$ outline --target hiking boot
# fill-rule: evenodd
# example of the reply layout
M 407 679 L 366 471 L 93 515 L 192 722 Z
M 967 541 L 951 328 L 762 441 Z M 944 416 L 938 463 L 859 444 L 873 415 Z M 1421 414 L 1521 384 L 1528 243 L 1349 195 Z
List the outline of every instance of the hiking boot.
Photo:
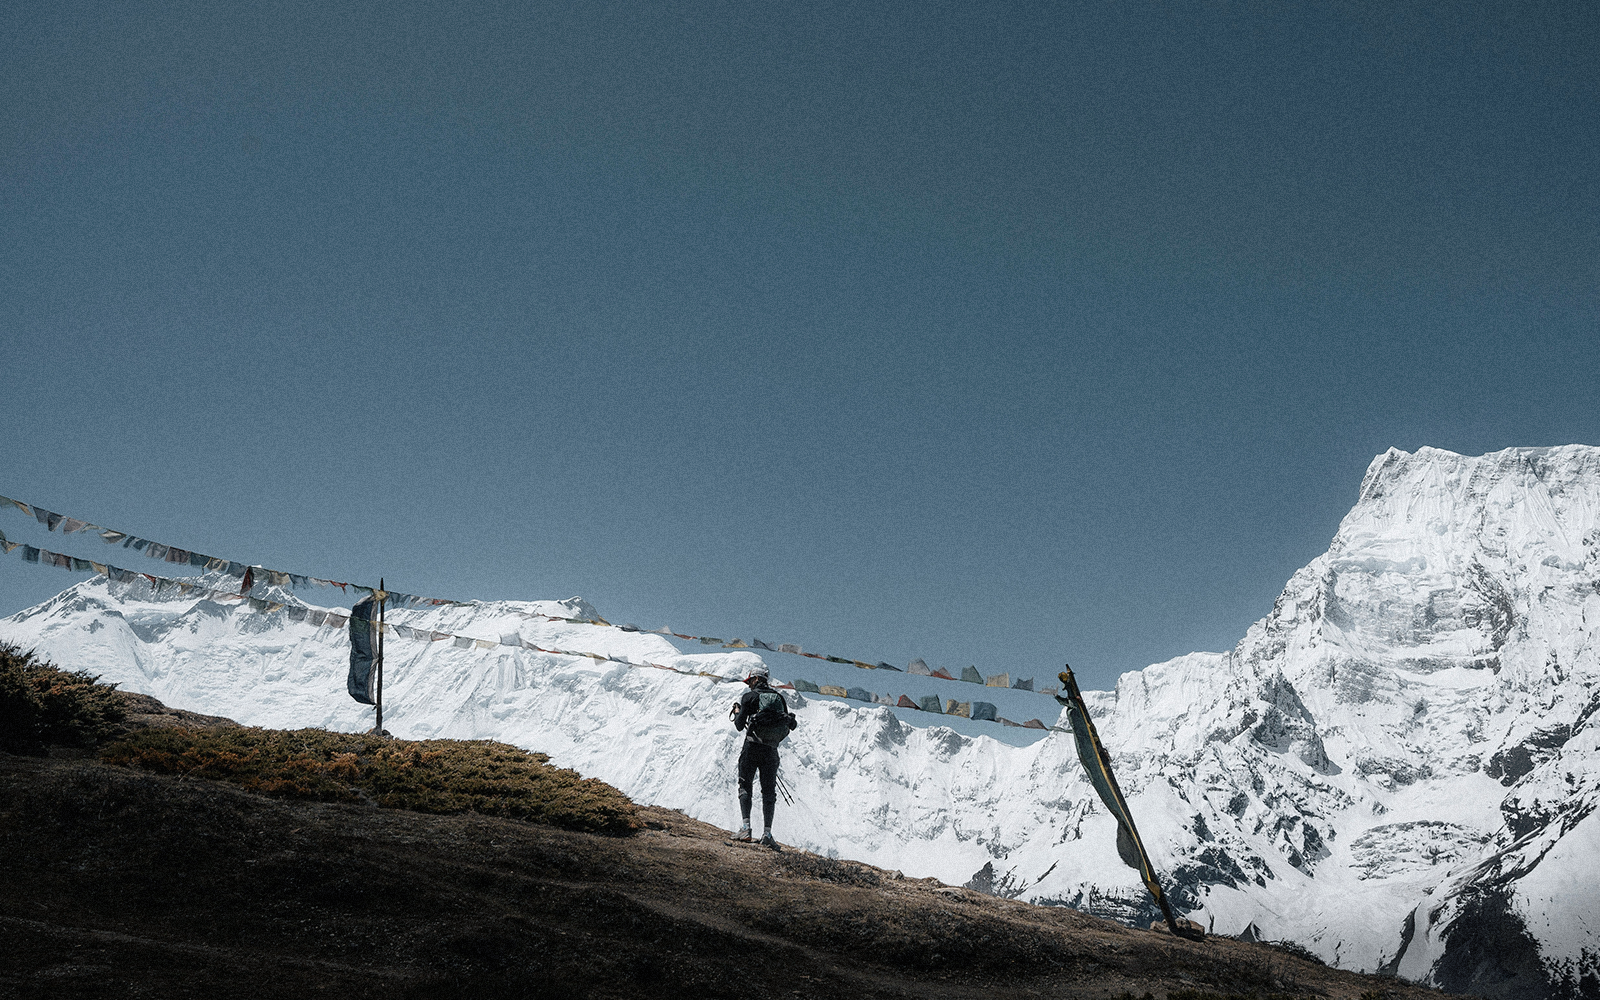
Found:
M 740 827 L 738 831 L 734 835 L 733 839 L 738 842 L 750 843 L 753 839 L 752 830 L 749 824 L 747 823 Z
M 765 832 L 760 841 L 760 845 L 776 850 L 781 848 L 770 832 Z

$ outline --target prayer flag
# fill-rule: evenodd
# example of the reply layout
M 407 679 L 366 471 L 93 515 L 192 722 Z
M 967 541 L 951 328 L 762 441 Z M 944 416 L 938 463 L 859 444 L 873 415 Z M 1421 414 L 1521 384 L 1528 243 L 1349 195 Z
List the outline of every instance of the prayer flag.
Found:
M 704 645 L 722 645 L 723 640 L 719 638 L 702 637 L 698 640 Z M 761 645 L 757 639 L 756 644 Z M 771 647 L 763 647 L 767 649 Z
M 824 658 L 829 662 L 850 665 L 854 661 L 830 655 Z
M 954 700 L 948 700 L 945 706 L 945 714 L 968 718 L 971 717 L 971 702 L 958 702 Z
M 1010 677 L 1008 673 L 1000 674 L 986 677 L 984 682 L 986 686 L 1006 688 L 1010 688 Z
M 852 662 L 855 667 L 859 669 L 873 669 L 873 665 L 862 661 L 856 660 Z
M 350 619 L 350 662 L 346 688 L 352 698 L 362 704 L 374 704 L 374 688 L 376 679 L 375 660 L 377 653 L 376 623 L 375 618 L 378 608 L 377 602 L 367 599 L 356 604 L 352 609 Z
M 33 512 L 39 523 L 46 525 L 47 530 L 53 531 L 63 518 L 63 515 L 57 514 L 38 507 L 34 507 Z
M 148 542 L 145 549 L 145 554 L 152 559 L 164 560 L 170 548 L 163 544 L 152 542 Z
M 314 626 L 321 627 L 326 621 L 328 616 L 325 611 L 317 610 L 310 612 L 308 621 Z
M 109 544 L 114 544 L 120 541 L 125 541 L 127 534 L 109 529 L 105 529 L 100 532 L 102 539 Z
M 102 575 L 110 576 L 109 567 L 105 564 L 95 562 L 91 562 L 91 565 L 96 572 Z
M 957 679 L 942 668 L 931 670 L 929 676 L 943 679 L 954 680 Z
M 963 669 L 960 681 L 971 683 L 984 684 L 984 678 L 976 669 L 974 665 Z
M 190 553 L 186 550 L 168 547 L 164 555 L 165 561 L 172 563 L 188 564 Z
M 294 621 L 304 621 L 307 616 L 307 609 L 303 607 L 291 607 L 287 614 L 288 619 Z
M 772 651 L 777 651 L 772 645 L 757 638 L 752 638 L 751 643 L 751 647 Z
M 82 572 L 95 570 L 95 565 L 88 560 L 72 557 L 72 569 Z
M 818 693 L 841 698 L 847 697 L 847 692 L 845 688 L 834 685 L 820 685 L 818 689 Z
M 975 701 L 971 705 L 971 716 L 974 720 L 995 721 L 997 717 L 997 706 L 991 703 Z
M 81 531 L 90 526 L 87 522 L 82 521 L 69 517 L 65 517 L 62 521 L 62 530 L 64 534 L 69 534 Z
M 496 648 L 499 644 L 495 641 L 481 640 L 474 640 L 475 647 L 479 649 L 491 649 Z
M 908 664 L 907 671 L 909 674 L 926 676 L 930 675 L 930 671 L 924 660 L 918 658 L 913 660 Z
M 203 554 L 195 552 L 191 552 L 189 556 L 189 563 L 191 567 L 200 568 L 206 568 L 213 560 L 209 557 Z
M 242 595 L 246 594 L 253 588 L 254 582 L 254 576 L 253 567 L 246 566 L 244 570 L 239 593 Z
M 803 679 L 795 679 L 793 682 L 794 689 L 798 691 L 810 693 L 820 693 L 820 689 L 814 682 Z
M 919 709 L 919 706 L 907 696 L 902 694 L 896 703 L 897 707 L 913 709 Z
M 751 648 L 741 640 L 737 638 L 735 638 L 723 648 Z
M 453 647 L 468 649 L 473 648 L 472 640 L 466 637 L 456 636 L 453 643 Z
M 895 671 L 900 673 L 900 669 L 886 662 L 880 662 L 875 665 L 875 669 Z
M 939 714 L 943 714 L 943 710 L 941 705 L 941 701 L 938 695 L 926 695 L 920 701 L 920 709 L 924 711 Z
M 339 613 L 329 612 L 327 618 L 327 624 L 335 628 L 343 629 L 348 621 L 348 617 Z
M 434 631 L 430 635 L 431 641 L 439 641 L 451 639 L 453 638 L 452 634 Z
M 778 651 L 791 654 L 799 654 L 803 651 L 798 644 L 788 643 L 779 644 Z
M 33 511 L 26 505 L 19 501 L 5 497 L 0 497 L 0 504 L 8 503 L 13 505 L 29 516 L 33 516 Z
M 1033 691 L 1033 678 L 1024 679 L 1019 678 L 1013 682 L 1012 687 L 1014 689 L 1020 690 Z

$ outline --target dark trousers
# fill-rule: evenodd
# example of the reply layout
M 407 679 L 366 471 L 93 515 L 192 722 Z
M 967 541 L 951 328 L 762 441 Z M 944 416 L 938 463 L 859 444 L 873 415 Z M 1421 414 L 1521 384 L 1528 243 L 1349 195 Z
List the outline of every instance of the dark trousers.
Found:
M 739 805 L 743 819 L 748 825 L 752 803 L 752 778 L 759 769 L 764 821 L 767 830 L 771 829 L 776 801 L 776 781 L 779 764 L 779 756 L 777 748 L 746 739 L 737 764 Z

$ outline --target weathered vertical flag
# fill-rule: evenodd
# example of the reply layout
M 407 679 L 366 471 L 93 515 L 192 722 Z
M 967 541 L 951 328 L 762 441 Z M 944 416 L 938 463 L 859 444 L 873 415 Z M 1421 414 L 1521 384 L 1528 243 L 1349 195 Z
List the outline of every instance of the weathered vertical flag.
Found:
M 351 611 L 348 625 L 351 645 L 349 674 L 347 680 L 347 689 L 352 698 L 363 704 L 375 704 L 374 691 L 375 674 L 374 661 L 377 642 L 377 618 L 378 602 L 371 596 L 355 604 Z

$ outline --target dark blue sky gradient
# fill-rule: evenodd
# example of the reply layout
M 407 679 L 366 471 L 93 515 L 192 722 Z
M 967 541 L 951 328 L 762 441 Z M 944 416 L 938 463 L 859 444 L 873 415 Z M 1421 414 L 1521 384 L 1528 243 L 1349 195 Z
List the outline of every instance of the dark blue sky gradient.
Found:
M 1373 454 L 1428 445 L 1474 454 L 1515 445 L 1600 444 L 1600 8 L 1231 4 L 751 9 L 747 6 L 269 6 L 257 11 L 134 4 L 16 11 L 0 30 L 0 326 L 8 432 L 0 440 L 0 492 L 178 545 L 301 572 L 460 598 L 586 597 L 615 619 L 800 643 L 848 656 L 1047 675 L 1070 659 L 1090 684 L 1189 650 L 1230 648 L 1292 573 L 1326 547 Z M 0 614 L 34 603 L 72 578 L 0 559 Z M 0 521 L 8 536 L 98 559 L 111 550 L 46 534 L 13 516 Z

